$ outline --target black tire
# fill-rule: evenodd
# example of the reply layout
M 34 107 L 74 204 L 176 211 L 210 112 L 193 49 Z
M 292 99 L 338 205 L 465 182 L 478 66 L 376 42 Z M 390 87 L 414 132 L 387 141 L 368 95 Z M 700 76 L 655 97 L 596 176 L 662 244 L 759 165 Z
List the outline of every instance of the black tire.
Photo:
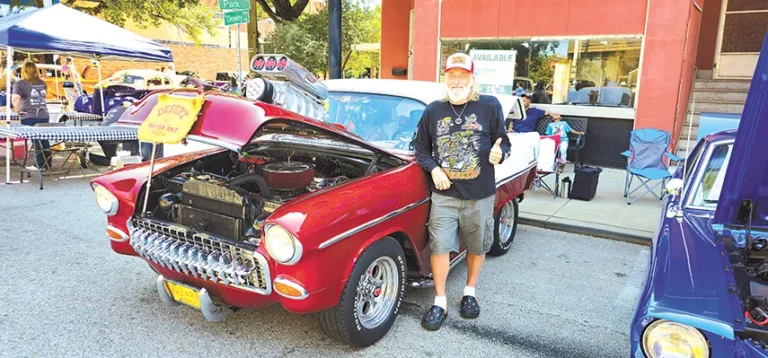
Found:
M 505 204 L 508 210 L 513 210 L 513 216 L 514 220 L 512 228 L 507 238 L 501 238 L 499 232 L 499 227 L 501 224 L 501 216 L 504 211 L 503 208 L 494 216 L 494 241 L 488 254 L 494 256 L 500 256 L 507 253 L 513 242 L 516 232 L 518 221 L 518 203 L 516 197 Z
M 390 237 L 385 237 L 373 244 L 364 251 L 355 265 L 345 286 L 338 305 L 328 310 L 319 313 L 319 322 L 322 330 L 331 338 L 355 347 L 367 347 L 377 342 L 387 334 L 396 318 L 405 293 L 406 270 L 407 266 L 404 252 L 398 241 Z M 394 285 L 396 297 L 393 305 L 386 314 L 386 318 L 375 327 L 368 328 L 364 327 L 357 313 L 357 296 L 361 278 L 365 274 L 370 265 L 380 258 L 388 258 L 393 259 L 399 281 Z

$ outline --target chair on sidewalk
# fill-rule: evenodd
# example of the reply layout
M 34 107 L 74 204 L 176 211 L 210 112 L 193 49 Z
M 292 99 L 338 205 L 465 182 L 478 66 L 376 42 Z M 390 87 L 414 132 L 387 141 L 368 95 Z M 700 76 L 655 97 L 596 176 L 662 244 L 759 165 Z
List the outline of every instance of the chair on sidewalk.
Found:
M 562 170 L 562 164 L 556 159 L 559 153 L 560 139 L 560 135 L 551 135 L 547 136 L 542 136 L 539 145 L 537 174 L 533 187 L 538 188 L 542 187 L 549 192 L 553 194 L 553 199 L 556 198 L 559 190 L 559 177 Z M 543 179 L 551 174 L 555 174 L 555 178 L 554 189 L 550 188 L 544 181 Z
M 670 133 L 662 130 L 647 128 L 632 131 L 630 135 L 630 149 L 621 153 L 621 155 L 627 157 L 625 185 L 624 195 L 627 199 L 628 206 L 649 192 L 661 203 L 664 194 L 657 195 L 654 190 L 660 183 L 663 187 L 672 176 L 667 165 L 664 160 L 665 156 L 673 161 L 683 160 L 668 151 L 671 141 Z M 642 185 L 629 192 L 633 177 L 638 177 Z M 631 199 L 631 194 L 641 188 L 645 188 L 644 192 L 634 199 Z M 652 181 L 660 181 L 651 187 L 648 183 Z

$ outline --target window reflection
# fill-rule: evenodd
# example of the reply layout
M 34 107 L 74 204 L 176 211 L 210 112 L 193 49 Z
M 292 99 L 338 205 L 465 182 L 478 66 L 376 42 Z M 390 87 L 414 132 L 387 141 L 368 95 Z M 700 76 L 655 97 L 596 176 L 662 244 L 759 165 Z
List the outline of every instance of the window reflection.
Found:
M 614 107 L 633 107 L 635 102 L 642 40 L 638 38 L 595 38 L 593 39 L 563 39 L 541 40 L 522 39 L 516 40 L 495 40 L 443 41 L 441 67 L 450 54 L 459 51 L 470 53 L 472 49 L 485 50 L 516 50 L 514 85 L 518 94 L 525 93 L 531 96 L 532 103 Z M 440 81 L 444 81 L 441 70 Z

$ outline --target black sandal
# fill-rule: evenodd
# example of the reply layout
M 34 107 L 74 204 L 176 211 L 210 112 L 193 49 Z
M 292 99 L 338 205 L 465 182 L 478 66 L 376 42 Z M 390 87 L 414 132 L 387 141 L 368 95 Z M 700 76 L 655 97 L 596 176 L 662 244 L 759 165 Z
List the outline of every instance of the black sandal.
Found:
M 433 305 L 430 309 L 424 316 L 422 320 L 422 326 L 428 330 L 435 331 L 439 329 L 447 316 L 447 312 L 441 306 Z
M 460 313 L 462 317 L 467 318 L 473 319 L 478 317 L 480 313 L 480 308 L 477 299 L 473 296 L 463 296 L 461 303 Z

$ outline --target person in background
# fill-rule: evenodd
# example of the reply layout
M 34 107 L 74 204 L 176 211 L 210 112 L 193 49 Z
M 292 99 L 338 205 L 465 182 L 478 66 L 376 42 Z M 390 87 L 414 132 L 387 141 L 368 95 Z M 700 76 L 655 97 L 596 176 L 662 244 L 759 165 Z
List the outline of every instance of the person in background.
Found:
M 80 76 L 71 57 L 67 57 L 64 61 L 64 65 L 62 65 L 61 72 L 65 79 L 73 84 L 74 88 L 69 88 L 65 87 L 64 91 L 67 99 L 67 105 L 66 110 L 70 112 L 74 111 L 74 105 L 78 97 L 84 94 Z
M 537 83 L 535 90 L 531 97 L 531 102 L 534 103 L 545 104 L 549 104 L 552 102 L 551 101 L 542 83 Z
M 525 94 L 525 90 L 522 86 L 522 82 L 517 82 L 517 86 L 515 90 L 515 95 L 520 96 L 524 95 Z
M 83 89 L 79 72 L 78 72 L 74 62 L 71 57 L 67 57 L 64 62 L 64 64 L 61 69 L 62 74 L 69 77 L 67 78 L 74 83 L 77 90 L 78 96 L 83 94 Z
M 563 122 L 559 116 L 556 118 L 553 117 L 553 122 L 548 124 L 545 135 L 560 135 L 561 138 L 560 143 L 559 152 L 560 150 L 560 158 L 562 161 L 566 161 L 569 141 L 568 134 L 573 133 L 579 135 L 584 135 L 584 132 L 577 131 L 573 130 L 567 122 Z
M 519 133 L 536 132 L 536 126 L 539 119 L 550 115 L 553 119 L 562 119 L 559 113 L 546 111 L 536 108 L 530 107 L 531 101 L 528 95 L 525 94 L 521 96 L 525 107 L 526 115 L 526 119 L 522 120 L 515 120 L 507 119 L 506 124 L 507 132 L 511 133 L 514 132 Z
M 40 77 L 39 72 L 36 66 L 33 62 L 26 62 L 23 66 L 21 73 L 21 79 L 14 84 L 12 92 L 12 109 L 20 115 L 21 119 L 21 124 L 25 126 L 33 126 L 40 123 L 48 123 L 50 120 L 50 115 L 47 109 L 46 95 L 47 91 L 47 85 Z M 51 160 L 50 143 L 46 140 L 34 140 L 36 155 L 36 164 L 39 169 L 47 168 L 51 168 Z

